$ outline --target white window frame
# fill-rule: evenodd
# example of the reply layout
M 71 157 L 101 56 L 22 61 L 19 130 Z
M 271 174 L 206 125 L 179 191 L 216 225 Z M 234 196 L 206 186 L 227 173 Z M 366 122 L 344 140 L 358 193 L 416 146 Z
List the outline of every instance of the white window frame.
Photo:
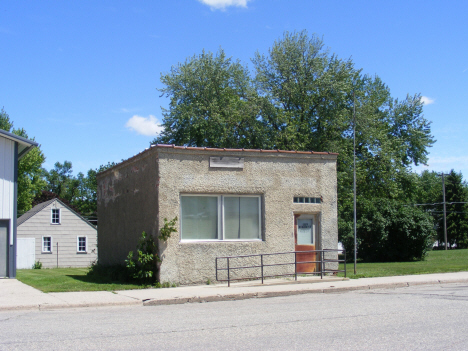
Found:
M 48 253 L 48 254 L 53 252 L 53 240 L 52 236 L 42 236 L 41 245 L 41 252 L 44 253 Z M 44 239 L 46 238 L 50 238 L 50 251 L 45 251 L 44 248 Z
M 87 236 L 77 236 L 77 253 L 87 253 L 88 251 L 88 241 Z M 79 244 L 80 238 L 84 238 L 85 240 L 85 249 L 84 251 L 80 251 L 80 247 Z
M 60 225 L 61 223 L 61 212 L 60 208 L 52 208 L 51 211 L 51 219 L 50 221 L 52 225 Z M 54 210 L 57 211 L 58 211 L 58 223 L 55 223 L 54 220 L 54 215 L 53 217 Z
M 228 194 L 180 194 L 180 212 L 179 216 L 180 220 L 180 242 L 204 242 L 208 241 L 213 242 L 254 242 L 263 241 L 262 224 L 262 196 L 257 194 L 248 195 Z M 182 236 L 183 229 L 182 212 L 182 203 L 181 198 L 187 196 L 191 196 L 200 197 L 204 196 L 209 197 L 217 197 L 218 221 L 217 227 L 218 229 L 217 235 L 217 239 L 183 239 Z M 259 238 L 251 239 L 225 239 L 224 236 L 225 230 L 224 226 L 225 222 L 224 217 L 224 199 L 227 197 L 245 197 L 258 198 L 258 203 L 259 229 L 258 227 Z

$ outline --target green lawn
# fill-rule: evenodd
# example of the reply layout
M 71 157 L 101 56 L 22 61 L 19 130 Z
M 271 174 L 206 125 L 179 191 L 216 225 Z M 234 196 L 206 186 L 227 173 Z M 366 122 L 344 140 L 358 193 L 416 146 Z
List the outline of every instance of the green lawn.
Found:
M 86 275 L 88 268 L 54 268 L 50 269 L 26 269 L 17 271 L 17 279 L 22 282 L 44 292 L 59 292 L 82 291 L 108 291 L 147 288 L 147 286 L 114 282 L 104 278 L 90 277 Z
M 52 269 L 43 269 L 21 270 L 17 270 L 17 279 L 44 292 L 90 291 L 107 291 L 148 288 L 148 286 L 141 285 L 120 283 L 99 275 L 95 276 L 86 276 L 88 268 L 56 268 Z M 442 251 L 429 251 L 425 261 L 407 262 L 363 263 L 357 263 L 357 274 L 353 275 L 353 263 L 347 264 L 347 277 L 352 278 L 373 277 L 420 274 L 464 271 L 468 271 L 468 250 L 456 250 Z
M 427 255 L 425 261 L 403 262 L 366 263 L 357 262 L 357 274 L 354 276 L 354 264 L 350 263 L 346 265 L 347 273 L 347 277 L 351 278 L 374 277 L 389 276 L 408 275 L 449 272 L 468 271 L 468 248 L 461 250 L 453 250 L 443 251 L 445 250 L 430 251 Z M 343 265 L 340 265 L 340 269 L 343 269 Z M 338 275 L 343 277 L 343 274 Z

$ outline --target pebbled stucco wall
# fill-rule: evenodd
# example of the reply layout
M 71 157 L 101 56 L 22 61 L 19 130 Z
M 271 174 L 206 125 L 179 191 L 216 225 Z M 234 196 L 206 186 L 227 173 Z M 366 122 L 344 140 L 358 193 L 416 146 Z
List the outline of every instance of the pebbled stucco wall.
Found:
M 288 153 L 284 152 L 203 150 L 198 148 L 182 148 L 158 146 L 150 149 L 98 175 L 98 206 L 99 220 L 98 237 L 100 262 L 105 264 L 122 263 L 129 250 L 134 250 L 142 229 L 156 236 L 164 218 L 180 217 L 180 194 L 251 194 L 260 195 L 262 200 L 262 241 L 180 241 L 180 220 L 177 225 L 178 232 L 173 234 L 166 243 L 160 242 L 160 253 L 162 260 L 160 268 L 160 281 L 182 284 L 196 284 L 215 280 L 215 257 L 290 251 L 294 251 L 294 214 L 316 214 L 319 221 L 317 229 L 319 248 L 336 249 L 338 237 L 337 216 L 336 154 Z M 209 156 L 244 157 L 244 168 L 209 168 Z M 293 196 L 322 197 L 322 204 L 293 204 Z M 290 256 L 281 258 L 289 262 L 295 260 Z M 291 267 L 281 269 L 291 271 Z
M 97 176 L 98 185 L 97 194 L 98 198 L 97 207 L 99 220 L 98 225 L 98 233 L 99 263 L 106 265 L 123 264 L 128 252 L 136 249 L 137 243 L 143 231 L 156 237 L 158 232 L 158 194 L 157 190 L 158 182 L 158 164 L 157 153 L 155 149 L 151 149 L 146 152 L 138 155 L 102 173 Z

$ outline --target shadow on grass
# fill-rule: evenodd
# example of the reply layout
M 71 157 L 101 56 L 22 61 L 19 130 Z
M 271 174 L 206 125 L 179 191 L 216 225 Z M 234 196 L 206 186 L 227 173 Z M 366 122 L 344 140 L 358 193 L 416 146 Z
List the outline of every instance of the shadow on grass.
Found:
M 66 275 L 67 277 L 86 283 L 94 284 L 107 285 L 111 284 L 128 285 L 140 285 L 129 281 L 115 280 L 108 277 L 100 277 L 84 275 Z
M 82 283 L 99 286 L 102 288 L 106 289 L 106 285 L 110 289 L 116 286 L 134 289 L 148 288 L 154 285 L 149 282 L 136 280 L 131 277 L 127 268 L 122 265 L 117 265 L 105 266 L 97 264 L 91 266 L 85 274 L 69 274 L 66 276 Z
M 134 288 L 144 287 L 144 284 L 140 284 L 136 282 L 129 277 L 127 269 L 123 266 L 119 265 L 110 266 L 93 265 L 89 269 L 85 274 L 67 274 L 66 277 L 76 280 L 80 282 L 88 284 L 101 285 L 130 285 L 136 287 Z

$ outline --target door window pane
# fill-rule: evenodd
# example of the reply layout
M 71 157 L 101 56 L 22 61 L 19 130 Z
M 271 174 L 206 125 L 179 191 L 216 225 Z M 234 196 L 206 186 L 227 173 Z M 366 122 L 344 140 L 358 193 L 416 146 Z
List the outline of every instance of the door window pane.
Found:
M 297 222 L 297 244 L 300 245 L 312 245 L 314 244 L 313 221 L 312 219 L 298 219 Z
M 182 218 L 182 239 L 218 239 L 218 208 L 217 204 L 218 198 L 209 196 L 181 196 Z

